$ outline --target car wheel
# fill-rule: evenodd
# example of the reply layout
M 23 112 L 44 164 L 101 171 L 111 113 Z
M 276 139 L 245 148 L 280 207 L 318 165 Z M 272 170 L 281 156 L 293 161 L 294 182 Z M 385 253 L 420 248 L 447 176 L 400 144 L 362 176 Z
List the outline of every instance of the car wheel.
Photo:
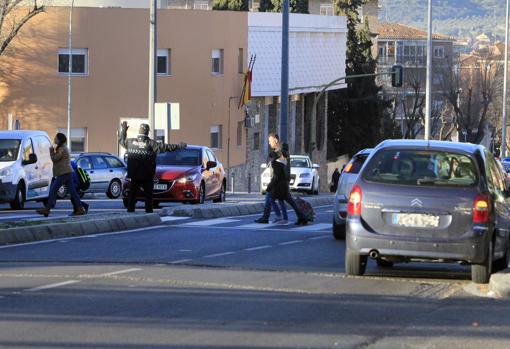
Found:
M 393 267 L 394 263 L 390 261 L 384 259 L 378 258 L 376 261 L 377 266 L 383 268 L 389 268 Z
M 504 257 L 496 261 L 495 260 L 494 267 L 495 271 L 499 271 L 508 268 L 508 267 L 510 263 L 510 246 L 509 246 L 506 251 Z
M 314 179 L 311 184 L 311 187 L 309 192 L 308 193 L 309 195 L 313 195 L 315 190 L 314 191 L 315 181 Z
M 122 193 L 122 185 L 120 181 L 116 180 L 112 180 L 109 186 L 106 194 L 108 198 L 113 199 L 115 199 L 119 198 Z
M 25 198 L 24 188 L 23 184 L 19 183 L 17 187 L 15 196 L 14 200 L 11 201 L 10 204 L 11 209 L 16 210 L 21 210 L 24 208 Z
M 198 199 L 194 201 L 194 204 L 201 204 L 205 203 L 205 199 L 206 195 L 205 190 L 205 184 L 203 181 L 200 186 L 198 195 Z
M 320 190 L 320 182 L 318 179 L 317 183 L 317 187 L 315 191 L 314 192 L 315 195 L 318 195 Z
M 68 190 L 67 186 L 63 185 L 57 190 L 57 198 L 60 199 L 65 199 L 68 194 Z
M 129 200 L 127 198 L 123 198 L 122 200 L 124 207 L 124 208 L 128 209 L 129 205 Z
M 487 255 L 485 261 L 481 264 L 473 264 L 471 267 L 471 278 L 474 283 L 480 284 L 484 284 L 488 283 L 492 272 L 493 260 L 493 241 L 491 240 L 488 248 Z
M 363 256 L 358 253 L 347 248 L 345 256 L 345 271 L 347 275 L 352 275 L 359 276 L 364 274 L 366 269 L 367 260 L 367 256 Z
M 345 240 L 346 232 L 346 228 L 345 224 L 336 224 L 334 220 L 333 221 L 333 235 L 336 240 Z
M 216 199 L 212 201 L 216 203 L 221 202 L 225 202 L 226 200 L 226 187 L 224 182 L 221 187 L 219 197 Z

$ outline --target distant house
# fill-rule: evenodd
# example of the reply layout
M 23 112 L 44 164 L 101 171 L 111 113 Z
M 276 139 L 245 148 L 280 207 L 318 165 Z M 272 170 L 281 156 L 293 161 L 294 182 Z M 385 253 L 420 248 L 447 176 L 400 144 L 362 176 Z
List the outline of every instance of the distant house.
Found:
M 423 96 L 426 88 L 427 32 L 416 27 L 395 23 L 382 23 L 379 27 L 377 63 L 379 72 L 387 71 L 395 64 L 401 64 L 404 68 L 404 87 L 395 89 L 391 85 L 391 79 L 389 75 L 380 77 L 378 81 L 383 86 L 383 94 L 389 98 L 393 98 L 400 106 L 404 100 L 409 103 L 418 96 Z M 432 45 L 433 63 L 432 90 L 433 98 L 432 105 L 433 109 L 439 109 L 444 101 L 441 97 L 444 78 L 447 69 L 451 69 L 455 55 L 453 46 L 455 39 L 449 36 L 433 33 L 433 41 Z M 398 110 L 398 119 L 402 125 L 403 134 L 406 127 L 403 123 L 403 110 Z

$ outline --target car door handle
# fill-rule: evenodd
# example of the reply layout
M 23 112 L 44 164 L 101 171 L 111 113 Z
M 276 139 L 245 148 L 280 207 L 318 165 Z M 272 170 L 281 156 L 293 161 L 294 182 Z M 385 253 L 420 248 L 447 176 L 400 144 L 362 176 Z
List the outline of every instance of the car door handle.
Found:
M 115 172 L 111 169 L 108 171 L 111 173 Z
M 90 173 L 94 173 L 95 172 L 91 170 Z

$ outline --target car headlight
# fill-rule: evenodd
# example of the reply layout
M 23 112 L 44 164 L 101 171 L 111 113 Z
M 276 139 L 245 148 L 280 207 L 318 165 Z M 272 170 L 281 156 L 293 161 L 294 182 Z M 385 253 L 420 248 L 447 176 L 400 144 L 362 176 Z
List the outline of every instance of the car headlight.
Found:
M 310 174 L 308 173 L 302 173 L 301 175 L 300 173 L 300 178 L 309 178 L 310 176 Z
M 199 175 L 200 174 L 197 173 L 189 175 L 179 178 L 177 181 L 178 183 L 183 184 L 187 183 L 188 182 L 192 182 L 196 180 Z
M 13 175 L 13 171 L 12 167 L 8 167 L 1 170 L 0 171 L 0 177 L 9 177 Z

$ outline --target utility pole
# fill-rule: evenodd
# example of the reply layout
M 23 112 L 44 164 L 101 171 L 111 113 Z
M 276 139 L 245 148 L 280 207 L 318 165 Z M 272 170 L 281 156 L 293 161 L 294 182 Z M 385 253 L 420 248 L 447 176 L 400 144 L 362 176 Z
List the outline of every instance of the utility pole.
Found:
M 425 123 L 425 132 L 424 139 L 429 141 L 430 135 L 431 103 L 432 71 L 432 8 L 432 0 L 428 0 L 428 24 L 427 47 L 427 58 L 426 81 L 426 103 L 425 110 L 426 108 Z
M 74 0 L 71 0 L 71 3 L 69 15 L 69 21 L 68 44 L 68 89 L 67 112 L 67 127 L 68 147 L 70 153 L 72 150 L 71 125 L 72 98 L 72 23 L 74 4 Z
M 150 36 L 149 59 L 149 93 L 148 114 L 148 118 L 150 129 L 150 137 L 155 140 L 155 106 L 157 95 L 157 81 L 156 72 L 157 50 L 157 0 L 151 0 L 150 5 Z
M 504 75 L 503 98 L 503 104 L 502 127 L 502 142 L 501 147 L 500 158 L 503 159 L 506 157 L 506 153 L 507 123 L 507 99 L 508 77 L 508 52 L 509 30 L 509 16 L 510 0 L 507 0 L 506 5 L 506 19 L 505 28 L 506 26 L 505 36 Z
M 281 99 L 280 110 L 280 139 L 282 143 L 287 143 L 288 116 L 289 80 L 288 82 L 289 72 L 289 0 L 283 0 L 282 7 L 282 36 L 281 81 L 281 94 L 280 101 Z

